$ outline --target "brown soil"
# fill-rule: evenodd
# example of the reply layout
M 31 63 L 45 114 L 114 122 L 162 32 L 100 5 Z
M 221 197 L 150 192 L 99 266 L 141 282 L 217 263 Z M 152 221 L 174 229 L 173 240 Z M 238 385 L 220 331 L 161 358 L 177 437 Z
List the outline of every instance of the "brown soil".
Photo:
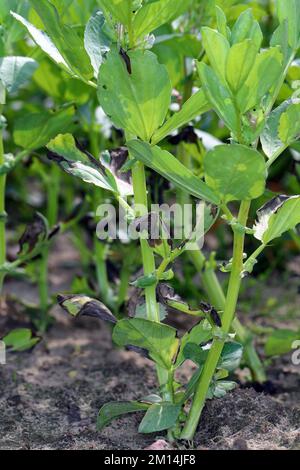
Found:
M 101 432 L 96 432 L 96 418 L 99 408 L 108 401 L 138 399 L 155 389 L 155 374 L 151 363 L 132 352 L 126 352 L 112 348 L 110 327 L 90 319 L 72 319 L 55 307 L 54 312 L 57 321 L 39 345 L 31 352 L 8 354 L 7 365 L 0 367 L 0 410 L 1 416 L 0 439 L 0 449 L 144 449 L 161 436 L 151 435 L 138 435 L 137 430 L 141 415 L 133 414 L 116 421 Z M 204 411 L 200 428 L 195 439 L 195 448 L 200 449 L 300 449 L 300 367 L 292 366 L 289 356 L 274 362 L 269 369 L 269 377 L 277 391 L 273 396 L 255 392 L 253 388 L 238 388 L 224 398 L 208 402 Z M 18 313 L 13 304 L 9 304 L 8 312 L 0 312 L 0 334 L 11 328 L 26 325 L 26 319 L 18 317 Z M 36 293 L 23 284 L 9 281 L 6 291 L 20 293 L 22 288 L 30 301 Z M 57 290 L 67 283 L 67 276 L 54 268 L 55 276 L 53 290 Z

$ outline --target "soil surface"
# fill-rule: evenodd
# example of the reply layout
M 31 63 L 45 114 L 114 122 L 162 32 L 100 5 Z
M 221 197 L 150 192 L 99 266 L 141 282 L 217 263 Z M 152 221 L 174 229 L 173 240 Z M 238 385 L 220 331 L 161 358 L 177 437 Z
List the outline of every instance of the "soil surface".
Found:
M 0 439 L 0 449 L 140 449 L 145 449 L 161 436 L 137 434 L 137 430 L 142 414 L 136 413 L 115 421 L 101 432 L 96 432 L 96 418 L 99 408 L 108 401 L 138 399 L 155 390 L 155 376 L 152 363 L 134 353 L 115 349 L 111 343 L 111 333 L 109 327 L 95 320 L 84 318 L 74 320 L 55 306 L 53 313 L 57 322 L 33 351 L 8 355 L 6 366 L 0 366 L 0 412 L 1 416 Z M 288 355 L 271 363 L 268 371 L 274 394 L 257 393 L 253 388 L 239 387 L 224 398 L 207 402 L 194 444 L 197 449 L 300 449 L 300 366 L 293 366 Z M 26 318 L 20 317 L 12 302 L 0 312 L 0 335 L 12 328 L 26 325 Z M 68 274 L 54 266 L 59 264 L 68 265 L 71 272 L 73 259 L 52 260 L 51 277 L 53 291 L 63 290 L 68 283 Z M 20 282 L 8 281 L 6 286 L 7 292 L 16 294 L 22 291 L 32 300 L 36 291 Z M 183 374 L 191 374 L 191 365 L 187 364 Z M 243 294 L 246 300 L 252 289 Z M 292 300 L 297 298 L 293 290 Z M 264 322 L 268 325 L 267 313 Z

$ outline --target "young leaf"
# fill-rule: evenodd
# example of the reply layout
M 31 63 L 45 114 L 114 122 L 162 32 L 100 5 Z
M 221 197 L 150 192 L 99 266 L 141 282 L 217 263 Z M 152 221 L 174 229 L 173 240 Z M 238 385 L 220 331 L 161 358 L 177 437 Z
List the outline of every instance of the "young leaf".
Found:
M 133 13 L 133 0 L 99 0 L 100 7 L 102 7 L 104 12 L 111 14 L 114 20 L 119 22 L 125 25 L 125 26 L 129 26 L 131 21 L 131 17 Z
M 252 41 L 247 39 L 242 42 L 234 44 L 231 48 L 228 54 L 227 62 L 226 67 L 226 79 L 234 94 L 240 89 L 246 80 L 251 70 L 256 58 L 257 52 L 256 47 Z
M 231 93 L 227 86 L 221 82 L 215 73 L 212 68 L 203 63 L 198 63 L 197 66 L 203 88 L 208 100 L 221 119 L 225 122 L 226 126 L 235 134 L 237 134 L 238 130 L 239 117 L 236 111 Z
M 279 137 L 282 142 L 286 145 L 290 145 L 290 144 L 298 139 L 300 135 L 300 101 L 299 99 L 294 103 L 290 104 L 283 114 L 282 114 L 280 118 L 279 129 Z
M 213 389 L 213 396 L 216 398 L 223 398 L 227 393 L 228 392 L 235 389 L 237 385 L 235 382 L 231 381 L 226 381 L 218 380 L 214 386 Z
M 100 431 L 109 424 L 115 419 L 125 414 L 147 410 L 149 408 L 149 404 L 143 403 L 136 401 L 131 401 L 129 402 L 113 402 L 107 403 L 100 408 L 97 420 L 97 430 Z
M 138 11 L 133 22 L 133 29 L 135 40 L 144 36 L 158 28 L 160 26 L 176 18 L 186 11 L 192 2 L 192 0 L 161 0 L 157 1 L 146 2 Z
M 187 100 L 183 105 L 181 109 L 165 122 L 163 126 L 158 129 L 154 134 L 151 140 L 151 144 L 155 145 L 158 143 L 175 130 L 183 126 L 202 114 L 210 110 L 211 106 L 208 101 L 202 89 L 200 89 Z
M 150 433 L 162 431 L 171 428 L 175 425 L 181 410 L 181 405 L 176 405 L 169 402 L 163 402 L 159 403 L 156 403 L 150 406 L 147 411 L 144 417 L 139 426 L 138 432 L 142 433 Z
M 227 57 L 229 52 L 230 46 L 228 41 L 223 35 L 216 31 L 208 27 L 203 27 L 201 31 L 203 43 L 204 48 L 208 58 L 211 66 L 215 72 L 218 77 L 221 81 L 225 81 L 225 77 Z
M 285 329 L 280 329 L 274 331 L 267 339 L 265 346 L 265 354 L 268 356 L 274 356 L 286 354 L 290 353 L 292 349 L 292 345 L 294 341 L 300 340 L 300 331 L 296 331 Z
M 103 61 L 103 57 L 110 49 L 111 41 L 109 37 L 105 34 L 104 28 L 105 22 L 105 18 L 102 12 L 98 11 L 92 16 L 87 24 L 85 31 L 84 37 L 84 41 L 85 49 L 89 55 L 94 71 L 94 75 L 97 79 L 100 66 Z
M 13 135 L 15 144 L 23 148 L 30 150 L 39 149 L 48 143 L 50 139 L 57 135 L 57 133 L 68 129 L 73 120 L 75 111 L 73 106 L 59 109 L 58 111 L 50 112 L 46 111 L 23 116 L 16 120 Z
M 83 41 L 72 26 L 62 24 L 60 17 L 54 5 L 47 0 L 30 0 L 30 1 L 43 23 L 47 32 L 55 45 L 67 63 L 70 69 L 77 75 L 87 80 L 91 79 L 93 76 L 93 70 L 87 53 L 84 48 Z
M 8 93 L 14 93 L 31 78 L 38 66 L 37 62 L 31 58 L 10 56 L 8 57 L 0 57 L 0 81 L 5 87 Z
M 272 47 L 258 54 L 251 71 L 246 81 L 237 94 L 237 103 L 241 112 L 245 113 L 256 106 L 260 106 L 262 98 L 268 93 L 277 81 L 282 71 L 282 63 L 283 57 L 279 47 Z
M 270 158 L 282 149 L 283 151 L 290 139 L 288 139 L 286 143 L 280 139 L 279 130 L 279 125 L 284 138 L 290 136 L 295 138 L 300 131 L 299 117 L 297 111 L 299 108 L 299 100 L 293 98 L 284 102 L 278 107 L 272 111 L 268 117 L 264 130 L 260 138 L 263 150 L 269 159 Z M 295 121 L 291 122 L 289 117 L 291 113 L 287 113 L 281 122 L 282 117 L 288 110 L 292 106 L 296 112 Z
M 106 167 L 99 162 L 91 155 L 87 152 L 83 152 L 76 144 L 74 137 L 70 134 L 60 134 L 48 143 L 47 147 L 50 152 L 47 157 L 59 164 L 63 170 L 72 175 L 81 179 L 86 182 L 124 196 L 132 193 L 131 185 L 121 180 L 116 176 Z
M 146 349 L 154 361 L 158 363 L 163 367 L 168 369 L 172 365 L 172 360 L 178 348 L 178 340 L 176 337 L 176 330 L 166 325 L 139 318 L 137 318 L 120 320 L 115 327 L 113 333 L 113 340 L 117 345 L 122 346 L 132 345 Z
M 175 367 L 179 367 L 183 362 L 187 358 L 185 348 L 189 344 L 193 343 L 199 345 L 207 342 L 212 339 L 212 328 L 210 324 L 207 320 L 202 320 L 196 325 L 188 332 L 181 338 L 181 343 L 180 350 L 178 356 L 176 360 Z
M 205 179 L 207 184 L 218 194 L 222 201 L 227 202 L 235 200 L 248 200 L 257 198 L 263 194 L 265 188 L 266 172 L 265 162 L 263 156 L 258 152 L 245 146 L 236 144 L 230 145 L 221 145 L 216 147 L 205 155 L 204 162 Z
M 231 42 L 233 45 L 244 41 L 248 39 L 252 40 L 256 47 L 257 52 L 260 48 L 263 40 L 263 35 L 259 23 L 253 18 L 253 14 L 251 9 L 247 9 L 240 15 L 232 29 L 231 38 Z
M 166 68 L 158 63 L 156 56 L 152 52 L 137 50 L 128 52 L 126 56 L 129 62 L 125 62 L 117 49 L 113 48 L 107 55 L 107 60 L 101 65 L 100 70 L 98 86 L 98 95 L 100 103 L 106 113 L 117 127 L 123 129 L 132 135 L 136 135 L 145 141 L 150 141 L 153 134 L 162 124 L 169 108 L 171 96 L 171 85 Z M 130 61 L 130 70 L 127 69 Z
M 286 20 L 288 24 L 288 34 L 289 44 L 291 48 L 295 50 L 299 47 L 300 31 L 300 5 L 299 0 L 277 0 L 277 7 L 278 17 L 281 24 Z
M 226 16 L 224 12 L 220 7 L 216 5 L 216 15 L 218 31 L 226 38 L 229 40 L 231 35 L 230 30 L 228 29 Z
M 254 226 L 254 236 L 265 244 L 269 243 L 274 239 L 280 237 L 285 232 L 295 228 L 300 222 L 300 195 L 294 196 L 277 196 L 266 204 L 257 212 L 258 216 L 258 220 Z
M 170 181 L 177 187 L 196 197 L 218 205 L 219 201 L 218 197 L 201 179 L 197 177 L 187 168 L 181 163 L 170 153 L 161 149 L 157 146 L 152 147 L 148 144 L 137 140 L 133 140 L 127 143 L 128 148 L 134 158 L 142 162 L 163 176 Z
M 117 320 L 109 309 L 101 302 L 97 300 L 91 298 L 84 295 L 58 295 L 58 303 L 66 312 L 75 317 L 84 316 L 88 316 L 97 318 L 101 320 L 106 321 L 115 324 Z
M 239 365 L 242 357 L 243 352 L 243 348 L 241 344 L 234 342 L 229 342 L 224 344 L 224 346 L 222 351 L 220 360 L 218 364 L 218 368 L 220 369 L 224 369 L 230 372 L 235 370 Z
M 2 339 L 6 346 L 7 347 L 11 347 L 13 352 L 18 352 L 25 351 L 32 348 L 34 346 L 42 339 L 38 337 L 32 337 L 32 333 L 30 329 L 24 328 L 19 328 L 21 329 L 16 329 L 12 331 L 8 334 Z

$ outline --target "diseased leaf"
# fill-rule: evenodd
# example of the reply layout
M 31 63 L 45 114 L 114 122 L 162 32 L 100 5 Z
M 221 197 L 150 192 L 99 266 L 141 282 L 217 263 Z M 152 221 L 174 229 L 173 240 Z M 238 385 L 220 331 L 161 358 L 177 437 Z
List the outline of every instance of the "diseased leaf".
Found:
M 203 63 L 198 63 L 197 66 L 203 88 L 208 100 L 218 115 L 225 123 L 228 128 L 236 135 L 238 131 L 239 117 L 236 111 L 231 93 L 225 84 L 222 83 L 215 73 L 212 68 Z
M 283 114 L 281 115 L 279 125 L 279 138 L 285 145 L 289 145 L 300 137 L 300 101 L 299 99 L 295 102 L 290 104 Z
M 151 144 L 155 145 L 169 135 L 175 130 L 185 125 L 197 117 L 204 113 L 208 111 L 211 107 L 202 89 L 200 89 L 187 100 L 179 111 L 173 114 L 173 116 L 166 121 L 163 126 L 158 129 L 154 134 L 151 140 Z
M 154 133 L 162 124 L 165 118 L 170 104 L 171 94 L 171 85 L 166 68 L 158 63 L 156 56 L 152 52 L 138 50 L 132 51 L 128 51 L 127 56 L 130 62 L 131 74 L 128 70 L 128 66 L 125 62 L 115 47 L 107 55 L 107 59 L 101 66 L 99 74 L 98 91 L 98 95 L 99 101 L 105 112 L 112 120 L 116 127 L 123 129 L 132 135 L 137 136 L 145 141 L 149 141 Z
M 138 432 L 143 433 L 150 433 L 162 431 L 171 428 L 175 425 L 181 410 L 181 405 L 173 404 L 169 402 L 153 403 L 148 409 L 144 417 L 139 426 Z
M 176 337 L 176 330 L 166 325 L 139 318 L 138 318 L 120 320 L 115 327 L 113 333 L 113 340 L 117 345 L 122 346 L 131 345 L 147 349 L 152 359 L 163 367 L 168 369 L 171 366 L 173 357 L 176 353 L 179 343 Z
M 140 161 L 160 174 L 173 183 L 177 187 L 196 197 L 218 205 L 219 201 L 218 197 L 201 179 L 197 177 L 187 168 L 181 163 L 170 153 L 161 149 L 157 146 L 152 147 L 148 144 L 137 140 L 133 140 L 127 143 L 127 146 L 133 157 Z
M 8 93 L 14 93 L 23 85 L 29 80 L 38 66 L 37 62 L 31 58 L 21 57 L 10 56 L 6 57 L 0 57 L 0 80 L 6 89 Z
M 114 176 L 110 169 L 103 165 L 92 156 L 92 155 L 78 147 L 73 136 L 70 134 L 60 134 L 47 144 L 47 147 L 50 152 L 48 154 L 48 158 L 60 165 L 62 169 L 68 173 L 81 179 L 86 182 L 110 191 L 124 195 L 132 194 L 132 186 Z
M 48 223 L 46 219 L 40 213 L 36 213 L 32 222 L 27 225 L 24 232 L 21 237 L 19 241 L 20 250 L 18 254 L 22 256 L 30 253 L 37 248 L 42 244 L 48 239 L 49 231 Z
M 57 135 L 57 133 L 68 129 L 74 119 L 75 110 L 73 106 L 69 106 L 52 112 L 46 111 L 39 113 L 27 114 L 17 119 L 16 119 L 14 128 L 13 137 L 16 145 L 29 150 L 39 149 L 48 143 L 50 139 Z
M 75 317 L 84 316 L 88 316 L 97 318 L 101 320 L 109 322 L 115 324 L 117 320 L 110 310 L 101 302 L 95 299 L 93 299 L 85 295 L 80 295 L 77 294 L 73 295 L 58 295 L 58 303 L 66 312 Z
M 292 98 L 284 102 L 270 113 L 266 122 L 266 124 L 260 138 L 263 150 L 269 159 L 270 158 L 282 149 L 282 152 L 286 146 L 294 140 L 296 140 L 298 131 L 300 134 L 299 111 L 299 100 Z M 287 139 L 286 142 L 282 141 L 279 134 L 280 129 L 281 127 L 282 138 Z M 287 112 L 292 105 L 292 113 Z M 281 122 L 281 120 L 284 113 L 286 115 Z
M 113 402 L 107 403 L 101 407 L 98 414 L 97 423 L 97 430 L 100 431 L 106 426 L 110 424 L 113 420 L 125 414 L 147 410 L 149 408 L 149 404 L 136 401 L 129 402 Z
M 110 50 L 111 42 L 110 38 L 107 35 L 104 30 L 105 18 L 101 11 L 97 11 L 90 19 L 86 27 L 84 37 L 84 42 L 85 48 L 89 55 L 94 71 L 94 75 L 97 79 L 100 66 L 103 61 L 103 56 Z
M 258 220 L 254 226 L 254 236 L 265 244 L 269 243 L 274 239 L 280 237 L 285 232 L 295 228 L 300 222 L 300 195 L 290 196 L 281 195 L 274 198 L 266 204 L 257 212 L 258 216 Z
M 221 145 L 214 148 L 205 155 L 204 164 L 205 179 L 208 186 L 214 190 L 224 202 L 239 200 L 249 200 L 257 198 L 263 194 L 265 188 L 266 172 L 265 162 L 263 156 L 258 152 L 245 146 L 236 144 L 230 145 Z

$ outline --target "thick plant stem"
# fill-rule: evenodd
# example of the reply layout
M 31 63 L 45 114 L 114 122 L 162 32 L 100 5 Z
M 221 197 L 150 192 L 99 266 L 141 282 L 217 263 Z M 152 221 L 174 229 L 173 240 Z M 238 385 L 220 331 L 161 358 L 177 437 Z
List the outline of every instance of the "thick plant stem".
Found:
M 206 259 L 203 253 L 200 251 L 193 251 L 189 252 L 190 258 L 200 274 L 202 283 L 205 291 L 206 292 L 210 302 L 217 310 L 224 311 L 226 298 L 224 292 L 213 268 L 206 266 Z M 245 361 L 250 368 L 253 380 L 262 383 L 266 381 L 267 379 L 264 367 L 257 353 L 253 344 L 252 336 L 244 326 L 240 322 L 236 316 L 232 323 L 233 329 L 237 335 L 236 339 L 243 344 L 244 352 L 243 352 Z
M 181 436 L 182 439 L 192 440 L 198 424 L 205 402 L 209 387 L 216 369 L 226 339 L 214 339 L 206 361 L 198 384 L 194 396 L 193 402 Z M 245 234 L 235 231 L 234 236 L 234 243 L 232 267 L 226 299 L 224 313 L 222 319 L 223 324 L 222 328 L 224 335 L 228 334 L 230 330 L 235 313 L 241 282 L 241 274 L 243 267 L 243 258 Z M 238 218 L 238 222 L 246 227 L 251 201 L 242 201 Z
M 6 260 L 6 222 L 5 201 L 6 179 L 6 174 L 0 176 L 0 265 L 4 264 Z M 3 135 L 2 129 L 0 127 L 0 166 L 4 164 L 5 160 L 4 154 Z M 2 295 L 2 291 L 5 274 L 0 272 L 0 296 Z M 0 118 L 2 113 L 3 105 L 0 104 Z

